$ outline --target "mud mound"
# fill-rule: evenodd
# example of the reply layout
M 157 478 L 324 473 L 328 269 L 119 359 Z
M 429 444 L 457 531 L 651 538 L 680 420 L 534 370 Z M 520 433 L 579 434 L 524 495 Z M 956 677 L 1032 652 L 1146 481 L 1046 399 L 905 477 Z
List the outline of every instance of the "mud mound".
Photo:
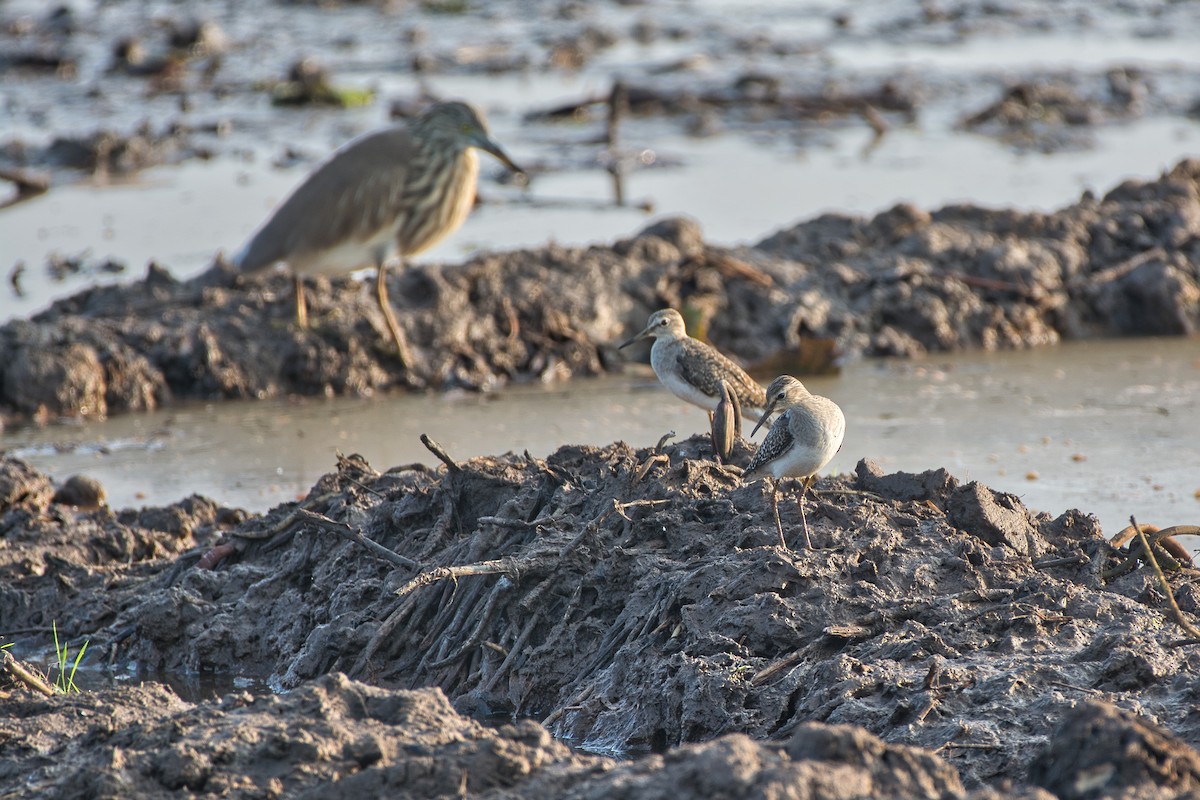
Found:
M 0 418 L 92 416 L 154 408 L 174 397 L 266 397 L 282 394 L 363 394 L 396 387 L 489 388 L 511 381 L 566 379 L 621 368 L 613 345 L 641 327 L 649 311 L 667 305 L 693 310 L 714 343 L 750 363 L 796 347 L 805 336 L 832 339 L 851 354 L 911 355 L 930 350 L 1037 346 L 1072 338 L 1134 334 L 1189 334 L 1200 330 L 1200 161 L 1186 161 L 1156 181 L 1123 183 L 1101 200 L 1089 198 L 1050 215 L 955 205 L 932 213 L 901 205 L 872 219 L 826 215 L 773 235 L 752 248 L 727 249 L 706 244 L 694 222 L 668 219 L 610 247 L 540 249 L 485 255 L 460 265 L 414 267 L 392 277 L 391 295 L 418 361 L 411 373 L 400 369 L 368 282 L 321 282 L 312 294 L 312 329 L 294 328 L 290 281 L 281 273 L 252 281 L 219 269 L 183 284 L 155 266 L 141 283 L 82 292 L 36 317 L 0 326 Z
M 886 475 L 864 460 L 855 475 L 823 480 L 807 514 L 816 550 L 787 552 L 778 547 L 765 484 L 741 485 L 739 468 L 716 465 L 708 441 L 698 436 L 657 452 L 617 444 L 603 448 L 566 446 L 545 460 L 513 455 L 476 459 L 435 472 L 419 465 L 378 473 L 357 457 L 346 458 L 301 501 L 244 522 L 177 557 L 150 562 L 132 575 L 102 564 L 70 582 L 9 566 L 5 625 L 34 628 L 52 606 L 73 640 L 88 636 L 113 663 L 269 676 L 274 685 L 294 688 L 329 672 L 400 688 L 440 687 L 462 712 L 538 717 L 552 733 L 598 751 L 659 750 L 737 732 L 761 740 L 789 738 L 811 721 L 857 725 L 893 744 L 935 749 L 960 771 L 967 786 L 1021 780 L 1066 713 L 1083 701 L 1100 699 L 1144 713 L 1189 743 L 1197 742 L 1194 648 L 1175 646 L 1156 578 L 1146 570 L 1115 570 L 1120 554 L 1102 538 L 1095 518 L 1071 510 L 1057 518 L 1029 513 L 1016 498 L 938 471 Z M 1200 608 L 1200 590 L 1184 580 L 1173 591 L 1185 614 Z M 781 511 L 791 541 L 798 542 L 798 511 L 786 492 Z
M 333 674 L 282 697 L 233 694 L 211 704 L 189 705 L 158 685 L 106 690 L 76 696 L 9 701 L 0 713 L 0 782 L 18 788 L 10 797 L 159 797 L 183 791 L 193 796 L 339 798 L 387 797 L 558 798 L 612 798 L 810 797 L 983 798 L 996 796 L 987 790 L 966 794 L 954 769 L 934 754 L 885 743 L 851 726 L 806 725 L 785 743 L 759 743 L 737 734 L 631 763 L 574 753 L 530 720 L 493 729 L 458 715 L 438 689 L 410 691 L 384 690 Z
M 244 519 L 244 513 L 222 508 L 207 498 L 193 496 L 167 507 L 115 512 L 106 507 L 82 513 L 60 502 L 62 494 L 55 494 L 50 479 L 18 460 L 0 456 L 0 633 L 23 627 L 46 631 L 54 622 L 69 636 L 77 630 L 95 630 L 109 623 L 116 613 L 115 600 L 104 588 L 132 585 L 149 575 L 160 573 L 171 557 L 218 537 L 221 529 Z

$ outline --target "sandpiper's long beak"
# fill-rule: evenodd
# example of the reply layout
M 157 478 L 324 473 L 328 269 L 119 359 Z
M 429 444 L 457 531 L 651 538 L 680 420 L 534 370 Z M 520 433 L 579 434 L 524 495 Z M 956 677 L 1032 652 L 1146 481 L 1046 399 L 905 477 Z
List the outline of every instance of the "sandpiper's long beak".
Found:
M 652 328 L 649 326 L 633 337 L 621 344 L 618 349 L 623 349 L 650 335 Z
M 773 412 L 777 403 L 774 399 L 768 402 L 768 403 L 761 416 L 752 430 L 751 435 L 751 439 L 768 419 Z
M 520 167 L 512 161 L 499 145 L 488 137 L 478 144 L 479 148 L 493 156 L 518 176 L 528 179 L 528 174 Z

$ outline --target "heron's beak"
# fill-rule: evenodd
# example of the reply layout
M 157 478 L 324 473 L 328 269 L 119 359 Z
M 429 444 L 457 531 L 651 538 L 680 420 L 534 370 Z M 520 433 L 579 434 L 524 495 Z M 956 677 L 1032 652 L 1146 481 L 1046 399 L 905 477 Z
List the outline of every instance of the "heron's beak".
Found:
M 527 180 L 529 175 L 520 167 L 512 161 L 499 145 L 489 138 L 488 138 L 479 143 L 479 148 L 493 156 L 509 169 L 515 174 Z
M 631 345 L 640 340 L 649 336 L 652 330 L 650 325 L 638 334 L 621 344 L 618 349 L 623 349 Z

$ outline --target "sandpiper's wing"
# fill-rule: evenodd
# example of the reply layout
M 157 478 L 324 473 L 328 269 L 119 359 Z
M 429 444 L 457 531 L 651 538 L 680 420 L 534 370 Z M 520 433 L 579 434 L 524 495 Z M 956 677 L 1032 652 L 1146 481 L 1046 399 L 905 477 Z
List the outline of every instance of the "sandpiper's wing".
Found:
M 787 409 L 775 421 L 744 472 L 744 476 L 748 478 L 765 473 L 771 462 L 777 459 L 785 453 L 792 447 L 794 440 L 790 424 L 791 410 Z
M 757 411 L 765 405 L 765 391 L 758 383 L 748 376 L 742 368 L 714 348 L 694 339 L 689 338 L 680 340 L 680 349 L 675 360 L 679 373 L 684 380 L 707 395 L 715 398 L 720 396 L 719 380 L 724 379 L 737 397 L 744 411 Z

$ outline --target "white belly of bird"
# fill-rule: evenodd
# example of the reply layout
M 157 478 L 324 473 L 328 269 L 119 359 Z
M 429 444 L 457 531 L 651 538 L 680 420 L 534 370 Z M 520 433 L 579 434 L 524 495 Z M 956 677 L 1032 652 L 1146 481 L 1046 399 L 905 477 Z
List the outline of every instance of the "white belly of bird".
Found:
M 777 479 L 785 477 L 801 478 L 814 474 L 826 464 L 836 452 L 836 447 L 831 453 L 828 447 L 817 447 L 794 445 L 778 458 L 771 461 L 768 466 L 770 474 Z
M 382 253 L 382 260 L 386 262 L 397 255 L 396 238 L 397 225 L 389 225 L 368 238 L 346 241 L 334 247 L 314 253 L 302 259 L 294 259 L 290 266 L 297 274 L 308 275 L 342 275 L 357 269 L 376 266 Z
M 656 369 L 656 373 L 663 385 L 677 397 L 706 410 L 714 410 L 718 404 L 720 398 L 713 396 L 708 396 L 672 372 L 660 372 Z

